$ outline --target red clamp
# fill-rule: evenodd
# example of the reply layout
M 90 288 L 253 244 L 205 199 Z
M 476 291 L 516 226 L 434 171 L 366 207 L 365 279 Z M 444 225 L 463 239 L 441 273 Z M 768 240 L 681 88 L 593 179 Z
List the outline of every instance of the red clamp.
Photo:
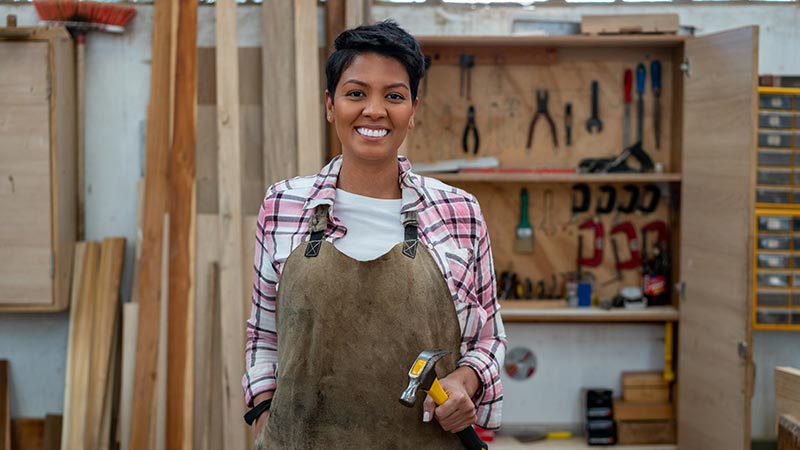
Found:
M 601 264 L 603 257 L 603 244 L 604 228 L 602 222 L 590 219 L 580 225 L 579 230 L 590 229 L 594 229 L 594 254 L 588 258 L 578 258 L 578 266 L 596 267 Z
M 666 248 L 668 239 L 668 235 L 667 226 L 665 222 L 660 220 L 655 220 L 643 226 L 642 229 L 643 241 L 646 242 L 646 234 L 649 232 L 656 232 L 657 237 L 655 242 L 659 242 L 664 246 L 661 248 Z
M 613 227 L 610 233 L 610 237 L 618 233 L 624 233 L 628 240 L 628 244 L 631 257 L 626 261 L 618 261 L 616 264 L 616 269 L 620 270 L 637 269 L 641 264 L 641 254 L 638 242 L 636 230 L 634 226 L 631 222 L 624 222 Z

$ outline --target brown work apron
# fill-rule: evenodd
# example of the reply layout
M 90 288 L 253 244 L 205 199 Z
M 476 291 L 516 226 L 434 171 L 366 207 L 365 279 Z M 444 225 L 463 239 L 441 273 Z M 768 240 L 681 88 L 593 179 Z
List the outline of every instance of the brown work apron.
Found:
M 461 335 L 459 323 L 448 286 L 434 259 L 424 246 L 418 246 L 416 213 L 404 213 L 405 240 L 376 260 L 358 261 L 342 253 L 322 238 L 327 224 L 327 204 L 316 208 L 311 220 L 311 238 L 292 252 L 286 261 L 277 294 L 277 328 L 279 339 L 277 385 L 267 422 L 256 444 L 256 449 L 283 450 L 346 449 L 350 450 L 411 449 L 454 450 L 463 448 L 455 434 L 444 431 L 435 419 L 428 423 L 422 422 L 424 393 L 420 390 L 414 409 L 402 406 L 398 399 L 408 383 L 408 371 L 420 352 L 432 348 L 444 348 L 453 353 L 437 363 L 438 376 L 442 377 L 453 371 L 459 354 Z

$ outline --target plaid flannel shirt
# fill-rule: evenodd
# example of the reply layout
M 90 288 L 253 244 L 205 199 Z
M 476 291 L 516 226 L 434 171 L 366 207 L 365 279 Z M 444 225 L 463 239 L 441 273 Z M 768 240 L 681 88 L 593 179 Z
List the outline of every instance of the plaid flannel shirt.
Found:
M 481 386 L 474 399 L 477 409 L 478 425 L 490 429 L 497 429 L 501 424 L 502 392 L 500 373 L 506 351 L 506 337 L 497 302 L 495 277 L 488 233 L 478 202 L 471 194 L 434 179 L 413 174 L 407 158 L 398 156 L 399 181 L 402 193 L 402 212 L 417 210 L 420 242 L 430 250 L 448 285 L 462 332 L 461 355 L 457 365 L 471 367 L 478 375 Z M 318 204 L 333 205 L 341 160 L 340 156 L 333 159 L 315 176 L 298 177 L 274 184 L 268 190 L 258 216 L 254 264 L 254 280 L 251 315 L 247 322 L 246 369 L 243 382 L 246 403 L 251 406 L 256 395 L 276 389 L 278 337 L 276 330 L 276 295 L 283 266 L 290 253 L 309 237 L 308 220 Z M 332 209 L 324 239 L 332 242 L 345 235 L 347 230 L 335 216 Z

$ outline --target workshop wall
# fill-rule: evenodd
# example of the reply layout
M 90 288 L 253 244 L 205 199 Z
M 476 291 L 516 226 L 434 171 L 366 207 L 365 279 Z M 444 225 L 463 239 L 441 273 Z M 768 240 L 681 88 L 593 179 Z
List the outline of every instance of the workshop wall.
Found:
M 149 86 L 152 8 L 144 5 L 123 36 L 92 33 L 87 40 L 86 226 L 87 240 L 116 234 L 128 238 L 127 260 L 124 271 L 122 299 L 129 300 L 136 217 L 136 186 L 143 167 L 144 125 Z M 528 381 L 507 380 L 506 420 L 510 423 L 571 423 L 579 420 L 578 403 L 568 392 L 590 385 L 601 385 L 619 389 L 619 371 L 661 367 L 662 325 L 573 325 L 509 324 L 510 348 L 520 344 L 532 348 L 539 358 L 539 373 Z M 420 34 L 504 34 L 527 27 L 526 20 L 537 19 L 578 21 L 582 13 L 679 12 L 682 23 L 697 26 L 703 33 L 755 23 L 760 24 L 760 73 L 800 74 L 800 55 L 792 48 L 800 39 L 800 9 L 796 5 L 622 6 L 547 7 L 538 9 L 441 7 L 403 6 L 374 6 L 374 19 L 393 17 L 412 32 Z M 11 413 L 13 417 L 37 417 L 62 411 L 68 313 L 0 315 L 0 357 L 11 360 Z M 755 332 L 754 353 L 757 367 L 756 392 L 753 402 L 753 437 L 774 436 L 773 366 L 778 365 L 797 365 L 800 360 L 800 334 L 784 332 Z M 258 6 L 239 6 L 239 47 L 260 47 L 260 12 Z M 214 45 L 214 10 L 210 7 L 199 8 L 198 41 L 200 46 Z M 8 14 L 17 14 L 19 26 L 33 25 L 39 21 L 31 5 L 0 4 L 0 20 Z M 545 416 L 533 413 L 532 405 L 558 405 Z M 587 380 L 582 373 L 589 366 L 593 377 Z

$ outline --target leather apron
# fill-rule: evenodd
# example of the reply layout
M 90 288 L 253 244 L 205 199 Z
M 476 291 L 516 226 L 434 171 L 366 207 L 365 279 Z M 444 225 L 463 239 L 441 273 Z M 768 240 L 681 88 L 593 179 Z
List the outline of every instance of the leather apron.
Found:
M 267 423 L 257 441 L 256 449 L 280 450 L 343 449 L 368 450 L 413 449 L 454 450 L 463 448 L 456 435 L 443 430 L 435 419 L 422 423 L 424 392 L 419 392 L 415 406 L 407 409 L 398 399 L 408 383 L 408 371 L 420 352 L 426 349 L 443 348 L 453 352 L 437 363 L 437 372 L 440 378 L 453 371 L 460 351 L 461 333 L 450 291 L 434 259 L 424 246 L 418 246 L 416 212 L 404 213 L 405 241 L 373 261 L 358 261 L 342 253 L 322 238 L 327 224 L 328 205 L 317 206 L 311 221 L 311 238 L 293 251 L 286 261 L 278 289 L 276 319 L 279 339 L 277 383 Z

